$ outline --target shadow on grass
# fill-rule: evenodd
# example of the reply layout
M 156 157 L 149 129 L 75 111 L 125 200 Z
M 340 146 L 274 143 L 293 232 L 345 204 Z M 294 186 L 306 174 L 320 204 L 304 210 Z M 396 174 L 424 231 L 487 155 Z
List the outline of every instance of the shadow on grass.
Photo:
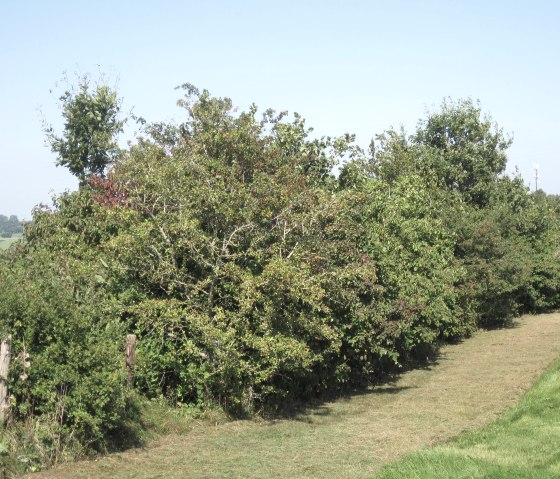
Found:
M 121 417 L 116 426 L 106 437 L 100 451 L 106 453 L 119 452 L 144 446 L 152 440 L 160 436 L 171 434 L 181 435 L 190 432 L 198 418 L 195 414 L 188 415 L 172 407 L 163 400 L 151 401 L 136 393 L 132 393 L 125 414 Z M 226 415 L 222 412 L 218 413 L 214 410 L 209 410 L 202 415 L 216 423 L 226 421 Z
M 105 438 L 105 442 L 100 449 L 104 452 L 112 453 L 113 452 L 121 452 L 126 450 L 143 446 L 147 442 L 150 426 L 143 417 L 139 402 L 134 398 L 130 398 L 129 402 L 126 409 L 126 415 L 120 418 L 115 427 Z
M 417 348 L 413 355 L 401 358 L 402 366 L 384 364 L 376 375 L 358 378 L 351 387 L 331 387 L 299 401 L 288 399 L 276 401 L 253 413 L 248 412 L 226 415 L 229 420 L 251 420 L 259 417 L 272 424 L 279 420 L 291 420 L 310 423 L 318 417 L 327 417 L 333 414 L 333 410 L 329 403 L 342 400 L 349 400 L 363 396 L 391 396 L 413 388 L 413 386 L 396 386 L 397 382 L 402 375 L 413 370 L 430 371 L 447 359 L 439 349 L 446 344 L 461 344 L 467 337 Z M 161 404 L 154 407 L 153 405 L 133 408 L 131 416 L 124 419 L 116 434 L 110 437 L 107 446 L 107 452 L 119 452 L 124 450 L 143 446 L 154 436 L 171 432 L 182 434 L 191 429 L 192 423 L 185 427 L 167 429 L 163 424 L 174 422 L 188 422 L 187 418 L 174 414 L 172 408 Z M 517 317 L 504 322 L 480 327 L 482 331 L 516 328 L 521 327 Z
M 326 390 L 304 401 L 294 401 L 288 400 L 282 403 L 277 403 L 268 408 L 264 408 L 257 414 L 264 419 L 272 421 L 281 420 L 293 420 L 307 422 L 311 422 L 313 417 L 330 415 L 333 411 L 327 404 L 341 400 L 350 400 L 359 396 L 394 395 L 413 388 L 412 386 L 397 386 L 396 384 L 401 375 L 412 370 L 431 370 L 445 360 L 439 349 L 442 344 L 435 346 L 431 346 L 417 351 L 413 357 L 403 358 L 403 364 L 399 366 L 395 365 L 387 366 L 378 374 L 362 378 L 350 387 Z M 250 419 L 250 417 L 240 418 L 235 419 Z
M 515 318 L 510 318 L 506 320 L 500 322 L 494 323 L 485 323 L 479 325 L 479 329 L 483 331 L 492 331 L 510 329 L 515 329 L 520 327 L 519 316 Z

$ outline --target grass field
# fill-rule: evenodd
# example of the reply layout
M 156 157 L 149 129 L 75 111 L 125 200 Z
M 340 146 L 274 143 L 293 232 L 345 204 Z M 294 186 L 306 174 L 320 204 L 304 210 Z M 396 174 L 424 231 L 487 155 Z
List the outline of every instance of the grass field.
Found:
M 5 250 L 9 248 L 13 243 L 20 240 L 22 236 L 20 235 L 14 235 L 13 237 L 9 238 L 0 238 L 0 250 Z
M 434 478 L 465 479 L 481 479 L 485 478 L 502 479 L 522 478 L 555 479 L 560 478 L 560 358 L 549 369 L 518 405 L 491 424 L 478 430 L 464 434 L 447 444 L 413 454 L 382 471 L 375 479 L 430 479 Z
M 184 435 L 173 434 L 162 437 L 147 447 L 112 455 L 93 461 L 65 465 L 29 477 L 34 478 L 167 478 L 371 478 L 384 466 L 407 454 L 449 440 L 462 432 L 486 425 L 515 404 L 540 374 L 560 354 L 560 313 L 535 317 L 524 317 L 510 328 L 483 332 L 460 344 L 443 348 L 438 359 L 425 367 L 405 373 L 395 382 L 312 408 L 296 417 L 272 421 L 247 420 L 213 424 L 203 420 Z M 501 421 L 482 431 L 480 436 L 461 436 L 461 441 L 437 450 L 444 461 L 471 461 L 489 464 L 494 460 L 505 463 L 511 460 L 495 449 L 500 445 L 499 428 L 508 429 L 507 422 Z M 519 423 L 515 441 L 520 449 L 540 448 L 540 442 L 555 438 L 556 424 L 540 423 L 537 416 L 529 421 L 510 412 L 510 423 Z M 547 458 L 554 460 L 559 455 L 549 457 L 550 450 L 543 445 L 543 457 L 532 462 L 525 456 L 519 456 L 526 472 Z M 528 437 L 531 444 L 524 443 L 521 436 L 525 422 L 530 428 L 539 423 L 540 432 Z M 412 467 L 410 476 L 396 474 L 382 477 L 495 477 L 460 475 L 442 476 L 431 474 L 416 476 Z M 425 451 L 417 460 L 421 461 L 434 452 Z M 537 475 L 506 476 L 508 477 L 550 477 Z M 548 384 L 554 378 L 547 376 L 542 384 Z M 461 456 L 464 446 L 467 456 Z

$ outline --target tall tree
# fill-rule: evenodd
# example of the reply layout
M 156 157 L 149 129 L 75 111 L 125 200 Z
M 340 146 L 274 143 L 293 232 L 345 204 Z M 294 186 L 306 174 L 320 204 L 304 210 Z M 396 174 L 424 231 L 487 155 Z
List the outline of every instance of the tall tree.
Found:
M 82 185 L 92 175 L 104 176 L 106 168 L 116 157 L 119 151 L 118 145 L 116 140 L 123 127 L 124 121 L 119 118 L 121 103 L 115 90 L 105 84 L 97 84 L 91 87 L 89 77 L 81 77 L 78 87 L 70 87 L 60 97 L 62 113 L 64 120 L 64 131 L 60 136 L 56 134 L 52 126 L 45 125 L 44 130 L 52 151 L 58 155 L 57 165 L 66 166 L 72 174 L 78 177 Z
M 14 215 L 10 215 L 9 219 L 6 215 L 0 215 L 0 236 L 7 238 L 11 237 L 15 234 L 20 234 L 24 231 L 21 223 L 18 218 Z
M 389 130 L 376 137 L 375 148 L 370 148 L 371 156 L 368 165 L 369 170 L 376 176 L 392 183 L 402 176 L 418 174 L 431 183 L 442 193 L 451 192 L 463 202 L 476 207 L 484 207 L 488 205 L 497 187 L 498 180 L 504 173 L 507 161 L 506 151 L 513 141 L 503 131 L 494 124 L 488 115 L 483 115 L 479 104 L 470 99 L 455 101 L 448 99 L 443 102 L 440 109 L 429 113 L 427 117 L 420 121 L 414 134 L 408 136 L 404 130 Z
M 444 101 L 440 111 L 429 114 L 428 118 L 420 123 L 416 132 L 412 139 L 415 145 L 427 147 L 422 156 L 422 162 L 427 163 L 443 186 L 460 192 L 466 202 L 478 206 L 484 206 L 488 203 L 499 176 L 505 171 L 507 160 L 506 151 L 513 142 L 491 121 L 490 117 L 482 115 L 480 105 L 468 99 L 455 102 L 451 100 Z

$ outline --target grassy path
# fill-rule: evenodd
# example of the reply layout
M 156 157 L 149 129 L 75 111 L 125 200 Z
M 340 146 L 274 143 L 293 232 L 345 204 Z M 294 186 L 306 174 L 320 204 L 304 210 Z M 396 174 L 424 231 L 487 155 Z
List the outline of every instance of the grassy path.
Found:
M 379 479 L 558 479 L 560 475 L 560 455 L 557 448 L 560 443 L 560 358 L 559 356 L 519 403 L 490 424 L 459 435 L 453 439 L 437 446 L 423 449 L 408 455 L 382 469 L 374 478 Z
M 444 347 L 436 363 L 427 368 L 407 372 L 396 381 L 363 394 L 325 404 L 294 419 L 273 421 L 237 421 L 215 426 L 201 424 L 184 436 L 167 436 L 145 448 L 109 456 L 95 461 L 64 465 L 49 472 L 31 475 L 31 478 L 244 478 L 356 478 L 371 477 L 380 467 L 404 454 L 450 438 L 463 431 L 485 424 L 513 405 L 560 352 L 560 313 L 533 317 L 527 316 L 516 322 L 513 328 L 482 332 L 461 344 Z

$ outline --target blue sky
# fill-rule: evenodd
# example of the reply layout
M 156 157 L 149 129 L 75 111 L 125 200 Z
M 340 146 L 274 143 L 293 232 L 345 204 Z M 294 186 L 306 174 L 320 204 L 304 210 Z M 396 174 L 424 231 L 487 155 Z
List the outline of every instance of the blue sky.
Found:
M 255 102 L 259 107 L 299 112 L 320 136 L 356 133 L 358 142 L 365 147 L 373 136 L 390 127 L 403 125 L 410 133 L 427 111 L 437 109 L 444 97 L 480 99 L 482 107 L 505 131 L 513 135 L 508 172 L 517 165 L 527 182 L 533 185 L 533 164 L 540 164 L 540 186 L 549 193 L 560 193 L 560 90 L 560 1 L 404 1 L 203 1 L 52 1 L 1 0 L 0 5 L 0 179 L 0 213 L 29 218 L 34 204 L 49 202 L 53 193 L 76 188 L 76 180 L 63 168 L 55 168 L 55 158 L 44 145 L 39 108 L 50 123 L 61 127 L 55 92 L 65 70 L 72 79 L 74 72 L 97 74 L 100 70 L 116 80 L 125 108 L 154 121 L 181 119 L 181 110 L 177 108 L 175 86 L 188 81 L 217 95 L 230 97 L 242 109 Z

